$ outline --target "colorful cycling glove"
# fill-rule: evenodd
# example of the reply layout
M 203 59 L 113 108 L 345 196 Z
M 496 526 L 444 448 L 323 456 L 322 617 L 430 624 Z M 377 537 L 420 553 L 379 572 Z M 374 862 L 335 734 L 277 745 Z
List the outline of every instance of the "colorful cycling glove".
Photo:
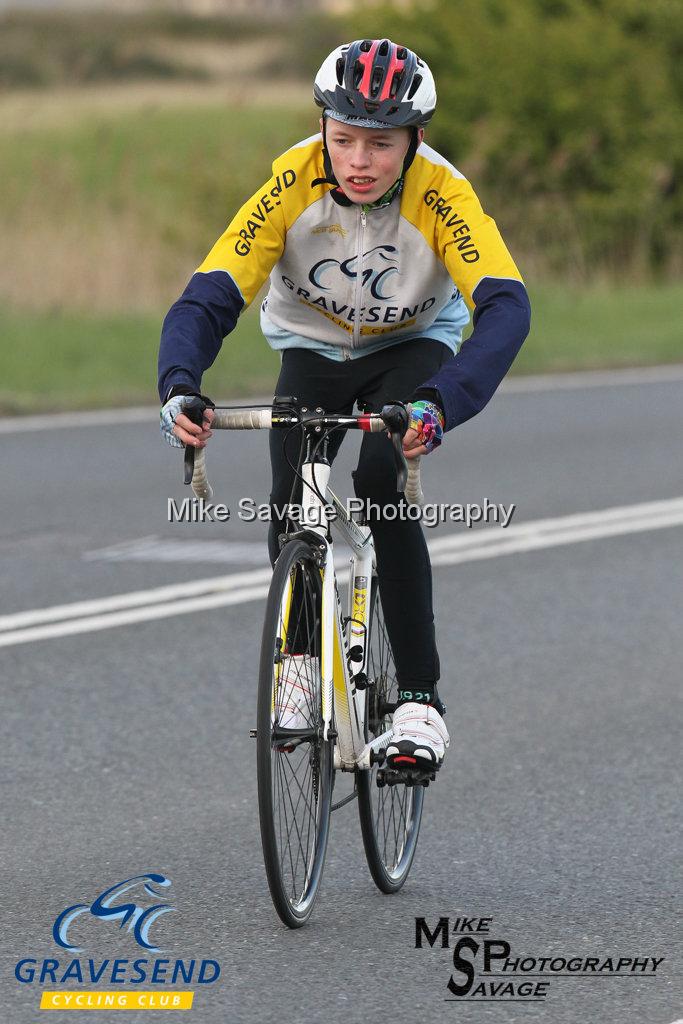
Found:
M 445 418 L 441 409 L 431 401 L 425 400 L 418 400 L 412 404 L 409 427 L 418 433 L 418 439 L 425 446 L 429 454 L 442 443 L 445 423 Z

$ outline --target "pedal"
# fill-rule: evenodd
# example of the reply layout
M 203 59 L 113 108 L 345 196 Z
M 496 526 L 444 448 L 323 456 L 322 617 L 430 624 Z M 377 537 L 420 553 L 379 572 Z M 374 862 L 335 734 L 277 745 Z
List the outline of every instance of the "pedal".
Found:
M 417 786 L 427 787 L 431 781 L 435 781 L 436 775 L 434 771 L 427 771 L 418 769 L 408 770 L 403 769 L 399 770 L 388 767 L 378 769 L 376 783 L 379 788 L 383 788 L 387 786 L 404 785 L 410 788 Z

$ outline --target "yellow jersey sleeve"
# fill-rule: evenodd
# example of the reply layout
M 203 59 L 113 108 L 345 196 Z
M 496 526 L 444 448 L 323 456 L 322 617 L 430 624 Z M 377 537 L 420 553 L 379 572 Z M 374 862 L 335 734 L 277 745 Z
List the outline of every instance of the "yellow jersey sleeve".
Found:
M 310 189 L 309 181 L 315 176 L 316 166 L 315 156 L 320 147 L 311 141 L 286 152 L 274 162 L 272 177 L 243 205 L 197 270 L 197 273 L 209 273 L 213 271 L 225 271 L 231 276 L 246 305 L 251 302 L 265 281 L 284 250 L 288 229 L 305 209 L 321 195 L 320 189 Z
M 475 306 L 473 294 L 479 282 L 486 277 L 522 281 L 521 276 L 492 218 L 485 213 L 469 181 L 462 177 L 448 164 L 432 162 L 429 158 L 418 154 L 407 176 L 401 212 L 419 231 L 442 262 L 470 308 Z

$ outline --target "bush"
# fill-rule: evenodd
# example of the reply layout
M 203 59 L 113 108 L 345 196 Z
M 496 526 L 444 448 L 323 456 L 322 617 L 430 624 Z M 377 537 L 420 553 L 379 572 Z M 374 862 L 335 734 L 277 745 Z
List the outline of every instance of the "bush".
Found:
M 674 0 L 446 0 L 416 4 L 410 11 L 380 8 L 337 24 L 337 39 L 387 35 L 412 47 L 429 62 L 438 83 L 439 109 L 429 130 L 429 141 L 470 177 L 485 202 L 491 208 L 521 260 L 525 254 L 556 274 L 571 273 L 581 280 L 602 271 L 616 277 L 681 271 L 683 136 L 679 128 L 683 94 L 683 7 Z
M 181 61 L 159 55 L 154 48 L 165 39 L 186 41 L 227 40 L 231 42 L 260 38 L 259 23 L 250 18 L 194 18 L 185 13 L 141 11 L 137 14 L 104 10 L 86 11 L 55 10 L 51 11 L 30 10 L 0 13 L 0 89 L 87 84 L 98 81 L 135 81 L 151 79 L 205 79 L 209 74 L 201 67 L 187 66 Z

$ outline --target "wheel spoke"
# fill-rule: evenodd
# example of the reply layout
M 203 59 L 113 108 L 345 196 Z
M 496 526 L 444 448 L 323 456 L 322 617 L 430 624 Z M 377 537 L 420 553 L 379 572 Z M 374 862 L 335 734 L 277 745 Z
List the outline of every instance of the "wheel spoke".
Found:
M 367 782 L 359 789 L 359 807 L 366 853 L 373 876 L 378 886 L 388 892 L 393 891 L 400 887 L 407 876 L 413 858 L 419 830 L 424 790 L 402 784 L 377 786 L 377 767 L 368 772 Z M 390 641 L 383 616 L 379 591 L 375 590 L 372 595 L 372 615 L 369 640 L 368 675 L 371 686 L 372 725 L 373 731 L 367 739 L 385 732 L 390 726 L 390 719 L 381 711 L 384 704 L 395 704 L 398 697 L 398 686 Z M 378 587 L 375 579 L 373 586 Z
M 322 740 L 319 673 L 321 578 L 308 545 L 295 541 L 285 546 L 276 565 L 264 627 L 259 698 L 259 797 L 265 863 L 273 900 L 280 916 L 292 928 L 304 923 L 310 913 L 321 876 L 327 839 L 332 787 L 332 764 L 328 745 Z M 282 723 L 285 729 L 294 718 L 293 728 L 309 728 L 312 733 L 303 740 L 272 739 L 273 729 Z M 263 699 L 268 690 L 268 726 L 262 731 L 264 712 Z

